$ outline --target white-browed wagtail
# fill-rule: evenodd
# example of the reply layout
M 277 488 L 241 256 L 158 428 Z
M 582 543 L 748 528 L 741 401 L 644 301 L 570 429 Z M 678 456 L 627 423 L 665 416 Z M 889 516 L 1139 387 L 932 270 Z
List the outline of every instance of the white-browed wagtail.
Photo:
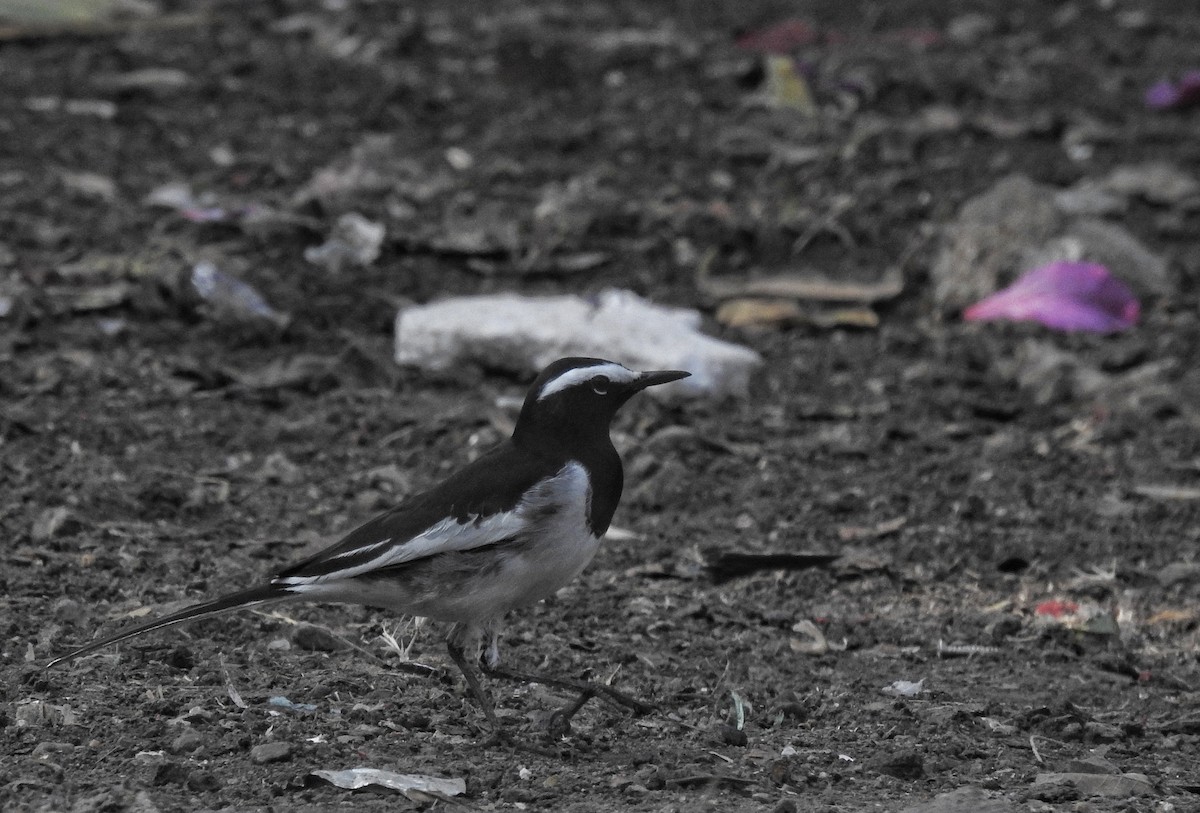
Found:
M 578 575 L 591 560 L 610 523 L 623 489 L 623 466 L 610 438 L 610 422 L 623 404 L 641 390 L 689 376 L 685 371 L 634 372 L 615 362 L 588 358 L 563 358 L 545 368 L 530 387 L 511 438 L 438 484 L 359 526 L 334 545 L 278 573 L 266 584 L 215 599 L 85 645 L 50 662 L 48 668 L 141 634 L 197 619 L 271 603 L 296 600 L 367 605 L 453 623 L 447 642 L 449 652 L 492 725 L 496 723 L 491 701 L 479 683 L 478 666 L 483 634 L 491 635 L 485 659 L 491 668 L 499 664 L 498 627 L 506 612 L 547 598 Z

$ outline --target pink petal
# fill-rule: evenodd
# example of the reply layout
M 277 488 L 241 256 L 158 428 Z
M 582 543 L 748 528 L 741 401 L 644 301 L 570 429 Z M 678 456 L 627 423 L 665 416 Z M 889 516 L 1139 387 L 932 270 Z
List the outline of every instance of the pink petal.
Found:
M 962 315 L 966 321 L 1002 320 L 1007 321 L 1035 321 L 1057 330 L 1105 333 L 1123 330 L 1135 325 L 1140 315 L 1140 306 L 1130 289 L 1103 266 L 1094 263 L 1059 261 L 1031 270 L 1008 287 L 967 308 Z
M 1177 82 L 1163 80 L 1149 87 L 1144 96 L 1144 103 L 1148 108 L 1156 110 L 1179 109 L 1200 103 L 1200 70 L 1194 69 L 1184 73 Z
M 1057 618 L 1075 614 L 1079 609 L 1079 605 L 1075 602 L 1068 600 L 1052 599 L 1041 602 L 1035 609 L 1035 614 Z
M 782 21 L 766 28 L 746 33 L 736 39 L 736 43 L 740 48 L 763 53 L 786 54 L 798 47 L 814 44 L 820 38 L 816 28 L 805 20 L 794 18 Z

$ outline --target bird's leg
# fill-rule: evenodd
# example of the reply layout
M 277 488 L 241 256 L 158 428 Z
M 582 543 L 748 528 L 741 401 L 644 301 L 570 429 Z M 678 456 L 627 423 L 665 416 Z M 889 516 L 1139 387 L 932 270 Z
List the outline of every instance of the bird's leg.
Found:
M 581 694 L 576 707 L 572 708 L 567 716 L 567 721 L 592 697 L 602 697 L 617 705 L 627 708 L 639 715 L 646 714 L 654 710 L 655 706 L 635 698 L 610 686 L 598 682 L 521 672 L 483 662 L 483 670 L 488 676 L 526 683 L 537 683 L 577 691 Z
M 464 639 L 478 639 L 478 631 L 473 630 L 462 624 L 455 624 L 446 640 L 448 654 L 462 673 L 471 692 L 474 696 L 494 732 L 498 732 L 500 728 L 496 717 L 492 698 L 486 693 L 481 685 L 476 647 L 470 658 L 466 656 Z
M 566 736 L 571 730 L 571 721 L 575 714 L 597 694 L 594 685 L 589 685 L 585 690 L 581 692 L 575 701 L 569 705 L 554 712 L 547 723 L 547 734 L 551 740 L 556 740 Z
M 490 638 L 488 646 L 484 653 L 484 661 L 487 669 L 494 669 L 498 667 L 500 663 L 499 644 L 499 627 L 494 625 L 488 629 Z

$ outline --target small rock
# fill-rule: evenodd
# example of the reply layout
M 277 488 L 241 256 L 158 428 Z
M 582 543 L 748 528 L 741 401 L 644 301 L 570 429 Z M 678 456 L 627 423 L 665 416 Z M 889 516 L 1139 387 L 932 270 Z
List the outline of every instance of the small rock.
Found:
M 973 813 L 1015 813 L 1021 808 L 1004 798 L 990 798 L 984 790 L 974 787 L 963 787 L 949 792 L 940 794 L 927 801 L 906 807 L 899 813 L 960 813 L 967 810 Z
M 720 731 L 721 740 L 726 744 L 739 747 L 745 747 L 748 743 L 748 737 L 745 730 L 727 724 L 721 726 Z
M 920 753 L 912 749 L 902 749 L 894 752 L 879 755 L 869 761 L 868 765 L 877 772 L 905 780 L 921 779 L 924 775 L 924 765 L 923 758 Z
M 76 716 L 69 706 L 58 706 L 49 704 L 42 701 L 34 701 L 17 705 L 14 716 L 17 726 L 33 726 L 37 727 L 63 725 L 74 725 L 76 721 Z
M 68 189 L 84 198 L 90 198 L 100 201 L 112 201 L 116 199 L 118 191 L 115 181 L 110 177 L 90 172 L 61 172 L 60 178 L 64 186 Z
M 180 716 L 180 719 L 194 724 L 201 722 L 211 722 L 213 718 L 212 712 L 200 706 L 195 706 L 188 709 L 185 713 Z
M 185 671 L 192 669 L 195 665 L 196 661 L 193 651 L 189 648 L 181 644 L 176 646 L 162 658 L 162 662 L 173 668 Z
M 958 15 L 950 20 L 946 28 L 946 33 L 949 38 L 957 42 L 970 45 L 979 42 L 994 32 L 997 24 L 995 18 L 982 13 L 970 12 Z
M 193 753 L 203 746 L 205 740 L 196 730 L 189 728 L 184 731 L 177 736 L 168 747 L 168 751 L 173 754 Z
M 955 221 L 946 228 L 946 243 L 931 269 L 935 299 L 944 310 L 956 311 L 990 294 L 1028 267 L 1024 255 L 1030 246 L 1039 246 L 1060 231 L 1064 218 L 1053 202 L 1053 191 L 1022 176 L 1009 176 L 999 181 L 990 189 L 965 203 Z
M 276 451 L 270 454 L 265 458 L 261 467 L 255 476 L 259 480 L 269 483 L 276 483 L 292 485 L 300 482 L 303 477 L 303 472 L 302 468 L 281 452 Z
M 168 761 L 158 764 L 155 768 L 151 781 L 154 786 L 171 785 L 182 785 L 186 783 L 189 777 L 189 772 L 186 766 L 176 762 Z
M 200 770 L 192 772 L 188 778 L 186 783 L 186 787 L 193 792 L 200 793 L 214 792 L 220 790 L 223 786 L 221 780 L 212 772 Z
M 1117 765 L 1100 755 L 1093 754 L 1084 758 L 1067 761 L 1064 766 L 1064 772 L 1071 773 L 1088 773 L 1095 774 L 1116 775 L 1121 773 Z
M 257 745 L 252 748 L 250 754 L 251 759 L 254 763 L 259 765 L 285 761 L 292 757 L 293 747 L 289 742 L 278 741 Z
M 174 92 L 188 85 L 191 80 L 187 73 L 178 69 L 166 67 L 147 67 L 115 75 L 98 77 L 95 81 L 99 87 L 115 92 L 144 91 L 157 94 L 174 95 Z
M 1071 772 L 1052 773 L 1039 773 L 1034 783 L 1034 790 L 1044 786 L 1050 787 L 1066 785 L 1072 788 L 1081 796 L 1101 796 L 1119 798 L 1154 794 L 1154 788 L 1147 776 L 1137 773 L 1113 775 Z
M 1088 741 L 1095 742 L 1114 742 L 1125 739 L 1124 732 L 1116 726 L 1109 724 L 1096 721 L 1089 721 L 1084 726 L 1085 735 Z
M 1005 376 L 1015 380 L 1019 388 L 1030 395 L 1036 404 L 1043 406 L 1065 403 L 1095 395 L 1109 386 L 1111 380 L 1096 368 L 1086 363 L 1076 354 L 1059 348 L 1049 342 L 1029 340 L 1019 347 L 1011 364 L 1002 365 Z
M 33 750 L 33 756 L 39 759 L 58 754 L 70 753 L 74 750 L 76 746 L 70 743 L 46 741 L 38 743 Z
M 1122 166 L 1113 170 L 1103 185 L 1114 194 L 1140 197 L 1152 203 L 1171 205 L 1200 194 L 1200 181 L 1177 166 L 1164 162 L 1152 162 L 1144 164 Z
M 345 648 L 345 644 L 330 632 L 323 628 L 309 624 L 305 624 L 298 627 L 293 635 L 293 641 L 298 648 L 308 651 L 329 652 L 339 651 Z
M 137 792 L 132 802 L 128 808 L 128 813 L 159 813 L 159 809 L 148 792 L 144 790 Z
M 1057 192 L 1054 198 L 1057 208 L 1066 215 L 1095 216 L 1115 215 L 1124 212 L 1129 206 L 1126 198 L 1112 192 L 1103 184 L 1091 179 L 1083 179 L 1071 187 Z
M 410 473 L 402 469 L 397 465 L 393 463 L 369 470 L 366 474 L 366 478 L 372 485 L 379 486 L 394 494 L 402 494 L 410 492 L 413 486 L 413 479 Z
M 1178 562 L 1166 566 L 1160 570 L 1157 576 L 1157 580 L 1162 587 L 1168 587 L 1183 582 L 1193 582 L 1200 581 L 1200 562 Z
M 768 769 L 768 775 L 772 782 L 778 785 L 793 784 L 799 781 L 803 781 L 804 769 L 798 758 L 791 756 L 786 756 L 772 762 Z
M 55 619 L 60 622 L 70 624 L 76 624 L 83 620 L 86 614 L 84 609 L 80 602 L 70 597 L 63 597 L 56 601 L 53 607 L 53 614 Z

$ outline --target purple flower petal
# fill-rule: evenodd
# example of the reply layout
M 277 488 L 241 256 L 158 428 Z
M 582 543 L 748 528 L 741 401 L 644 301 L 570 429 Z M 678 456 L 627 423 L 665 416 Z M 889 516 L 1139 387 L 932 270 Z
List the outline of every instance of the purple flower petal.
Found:
M 1194 69 L 1185 72 L 1176 83 L 1166 79 L 1156 83 L 1148 88 L 1144 96 L 1145 105 L 1151 109 L 1158 110 L 1179 109 L 1200 103 L 1200 69 Z
M 962 315 L 966 321 L 1004 320 L 1009 321 L 1035 321 L 1057 330 L 1105 333 L 1123 330 L 1136 324 L 1140 314 L 1140 305 L 1128 287 L 1101 265 L 1092 263 L 1059 261 L 1031 270 L 1008 287 L 967 308 Z

